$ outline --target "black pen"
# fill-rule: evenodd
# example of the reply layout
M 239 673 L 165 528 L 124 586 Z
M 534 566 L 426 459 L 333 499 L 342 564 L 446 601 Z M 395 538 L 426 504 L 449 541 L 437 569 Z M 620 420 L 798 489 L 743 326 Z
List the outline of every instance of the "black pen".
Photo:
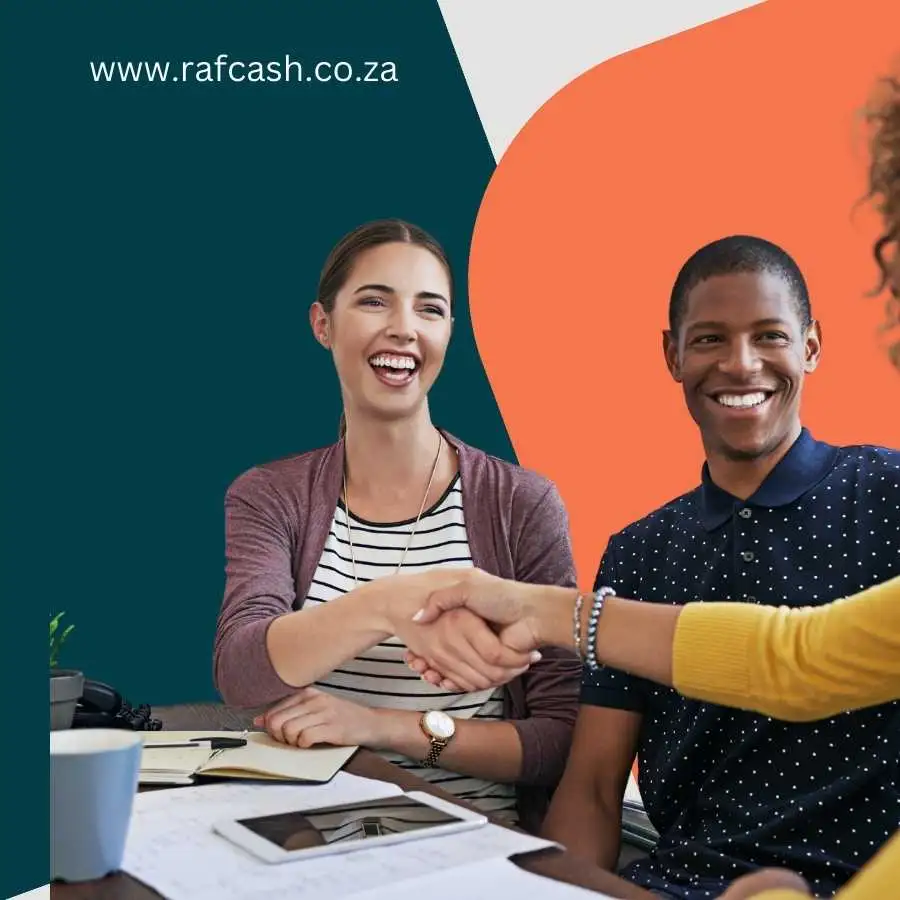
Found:
M 211 750 L 240 748 L 247 745 L 247 740 L 242 738 L 204 737 L 199 737 L 184 741 L 170 742 L 148 742 L 144 744 L 145 749 L 190 748 L 201 748 L 205 749 L 207 744 Z
M 210 743 L 211 749 L 225 749 L 236 748 L 246 746 L 248 740 L 241 738 L 201 737 L 190 739 L 194 742 Z

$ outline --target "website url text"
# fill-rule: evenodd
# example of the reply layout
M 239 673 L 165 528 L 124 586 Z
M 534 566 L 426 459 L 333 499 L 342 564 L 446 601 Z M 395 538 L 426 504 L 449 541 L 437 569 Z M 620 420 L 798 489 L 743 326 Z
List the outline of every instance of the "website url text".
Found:
M 184 61 L 177 63 L 166 61 L 89 61 L 93 82 L 120 83 L 139 82 L 183 83 L 188 82 L 208 83 L 235 82 L 266 83 L 281 82 L 308 83 L 372 83 L 383 84 L 399 82 L 396 63 L 391 61 L 362 61 L 355 64 L 347 61 L 318 61 L 308 65 L 285 54 L 284 60 L 254 61 L 229 60 L 228 54 L 219 54 L 215 61 Z

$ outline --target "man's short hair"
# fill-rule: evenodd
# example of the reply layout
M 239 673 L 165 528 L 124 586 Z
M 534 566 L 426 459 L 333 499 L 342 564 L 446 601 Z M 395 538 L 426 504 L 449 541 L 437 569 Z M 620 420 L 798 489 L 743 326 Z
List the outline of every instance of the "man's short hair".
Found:
M 802 328 L 806 329 L 812 322 L 811 306 L 806 282 L 798 265 L 788 253 L 776 244 L 758 237 L 746 235 L 735 235 L 722 238 L 706 245 L 694 253 L 684 264 L 679 272 L 672 289 L 669 306 L 669 328 L 676 335 L 683 320 L 690 291 L 700 283 L 714 276 L 744 273 L 771 274 L 781 277 L 788 285 Z

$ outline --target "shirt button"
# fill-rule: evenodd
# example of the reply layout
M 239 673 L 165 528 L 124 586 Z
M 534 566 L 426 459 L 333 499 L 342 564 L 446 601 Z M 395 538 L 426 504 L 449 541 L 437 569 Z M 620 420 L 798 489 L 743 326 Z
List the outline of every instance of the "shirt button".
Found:
M 756 597 L 752 595 L 746 595 L 745 599 L 749 602 L 754 603 L 756 602 Z
M 752 551 L 743 551 L 741 554 L 741 558 L 746 562 L 754 561 L 755 556 Z
M 743 508 L 738 513 L 741 517 L 747 519 L 752 516 L 752 511 L 748 508 Z

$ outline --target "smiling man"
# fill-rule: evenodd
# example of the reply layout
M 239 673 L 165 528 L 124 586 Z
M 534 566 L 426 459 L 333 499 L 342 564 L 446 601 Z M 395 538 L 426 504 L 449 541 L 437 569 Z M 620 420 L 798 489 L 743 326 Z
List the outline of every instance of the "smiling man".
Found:
M 818 365 L 823 344 L 819 325 L 812 318 L 807 287 L 797 264 L 779 247 L 755 237 L 733 236 L 703 247 L 685 263 L 673 287 L 663 348 L 670 373 L 682 387 L 689 412 L 699 428 L 706 456 L 699 486 L 611 537 L 595 585 L 652 602 L 718 600 L 791 606 L 820 605 L 900 574 L 900 451 L 870 446 L 835 447 L 816 440 L 800 423 L 800 402 L 804 380 Z M 785 866 L 805 876 L 820 896 L 829 896 L 853 875 L 896 829 L 900 815 L 900 704 L 891 704 L 812 723 L 791 723 L 686 699 L 673 691 L 607 668 L 586 675 L 570 761 L 546 821 L 545 835 L 612 870 L 618 857 L 622 795 L 636 751 L 640 762 L 640 786 L 647 812 L 661 836 L 657 849 L 621 874 L 664 898 L 718 897 L 734 878 L 763 866 Z

